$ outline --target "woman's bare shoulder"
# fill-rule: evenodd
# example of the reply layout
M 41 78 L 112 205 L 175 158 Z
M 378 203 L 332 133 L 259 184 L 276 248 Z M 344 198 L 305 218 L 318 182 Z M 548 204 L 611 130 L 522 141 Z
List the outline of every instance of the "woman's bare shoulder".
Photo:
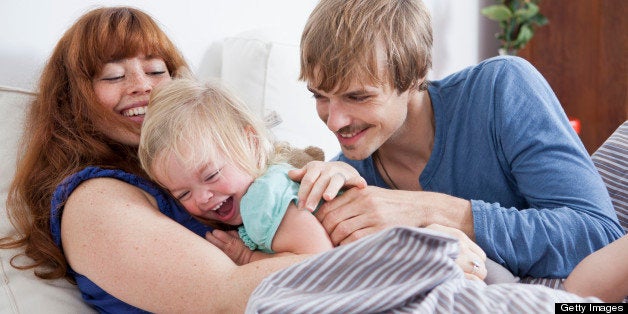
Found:
M 75 206 L 83 209 L 90 208 L 97 210 L 104 207 L 108 210 L 112 210 L 121 205 L 132 206 L 148 206 L 158 211 L 155 199 L 149 193 L 134 185 L 114 178 L 104 177 L 100 177 L 87 180 L 79 185 L 68 198 L 66 203 L 64 212 L 70 210 Z

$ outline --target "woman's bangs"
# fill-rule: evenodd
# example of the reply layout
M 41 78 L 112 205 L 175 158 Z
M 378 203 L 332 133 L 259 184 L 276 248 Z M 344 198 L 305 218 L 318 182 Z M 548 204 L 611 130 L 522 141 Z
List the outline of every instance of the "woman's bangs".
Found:
M 106 34 L 103 34 L 104 38 L 99 42 L 102 44 L 101 51 L 103 52 L 102 59 L 104 63 L 133 57 L 142 54 L 146 56 L 157 57 L 162 57 L 160 52 L 164 50 L 157 35 L 158 30 L 151 29 L 141 26 L 137 21 L 134 23 L 127 23 L 127 25 L 120 25 L 123 30 L 117 30 L 113 29 Z

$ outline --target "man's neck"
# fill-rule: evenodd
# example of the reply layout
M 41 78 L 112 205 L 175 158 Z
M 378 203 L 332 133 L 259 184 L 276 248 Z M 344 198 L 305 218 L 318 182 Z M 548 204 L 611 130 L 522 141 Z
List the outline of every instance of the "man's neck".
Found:
M 412 185 L 418 185 L 417 179 L 427 163 L 431 155 L 433 147 L 435 135 L 435 126 L 433 109 L 429 95 L 427 91 L 412 92 L 408 105 L 408 112 L 406 120 L 400 129 L 385 143 L 378 150 L 378 156 L 388 170 L 395 181 L 399 181 L 401 188 L 407 187 L 414 182 Z

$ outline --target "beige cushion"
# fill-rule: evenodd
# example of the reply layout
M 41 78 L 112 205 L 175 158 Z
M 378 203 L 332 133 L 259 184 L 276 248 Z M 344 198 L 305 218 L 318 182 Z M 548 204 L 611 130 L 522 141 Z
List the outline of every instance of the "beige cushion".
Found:
M 76 287 L 63 279 L 57 280 L 42 280 L 36 277 L 32 270 L 20 271 L 10 265 L 10 259 L 22 250 L 14 249 L 12 250 L 0 250 L 0 302 L 0 313 L 88 313 L 95 312 L 82 301 L 80 293 Z M 5 206 L 8 187 L 15 170 L 16 150 L 21 132 L 24 112 L 26 107 L 33 97 L 32 93 L 14 88 L 0 87 L 0 146 L 3 150 L 0 150 L 0 234 L 4 236 L 13 232 L 13 228 L 7 218 Z
M 225 38 L 220 45 L 210 46 L 206 59 L 213 59 L 209 56 L 216 56 L 222 60 L 219 65 L 208 60 L 196 71 L 201 79 L 218 78 L 256 113 L 265 119 L 275 114 L 281 122 L 271 129 L 279 140 L 286 141 L 296 147 L 317 146 L 324 150 L 326 159 L 333 157 L 340 151 L 338 141 L 317 115 L 314 100 L 305 83 L 298 80 L 300 67 L 299 52 L 299 34 L 291 31 L 267 28 L 253 30 Z

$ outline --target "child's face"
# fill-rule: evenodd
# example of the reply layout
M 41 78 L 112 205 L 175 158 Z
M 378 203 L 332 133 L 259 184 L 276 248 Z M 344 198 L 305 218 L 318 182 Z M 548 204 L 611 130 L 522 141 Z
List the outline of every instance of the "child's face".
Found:
M 164 166 L 160 171 L 156 171 L 157 181 L 167 188 L 174 197 L 178 199 L 188 212 L 202 222 L 217 221 L 231 225 L 238 225 L 242 224 L 239 205 L 242 197 L 255 178 L 225 160 L 221 154 L 217 154 L 217 158 L 191 171 L 182 166 L 179 160 L 173 156 L 160 157 L 166 159 L 155 164 Z

